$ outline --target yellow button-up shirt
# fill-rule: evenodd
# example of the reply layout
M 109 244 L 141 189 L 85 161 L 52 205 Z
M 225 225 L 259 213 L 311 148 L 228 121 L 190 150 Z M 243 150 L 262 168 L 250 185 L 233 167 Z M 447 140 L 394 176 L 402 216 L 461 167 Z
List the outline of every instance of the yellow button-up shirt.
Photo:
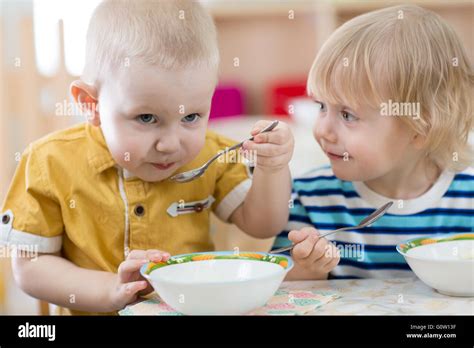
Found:
M 202 177 L 188 183 L 174 183 L 168 180 L 160 182 L 147 182 L 135 177 L 129 177 L 126 172 L 116 164 L 109 151 L 100 128 L 85 123 L 49 135 L 33 143 L 24 151 L 2 207 L 2 221 L 0 225 L 0 242 L 16 245 L 20 249 L 29 248 L 41 253 L 61 252 L 62 256 L 83 268 L 115 272 L 130 250 L 137 249 L 159 249 L 174 254 L 213 250 L 209 222 L 211 209 L 220 219 L 227 220 L 235 209 L 242 203 L 251 185 L 250 174 L 247 166 L 237 161 L 215 161 Z M 208 130 L 204 147 L 194 160 L 178 171 L 185 171 L 198 167 L 220 150 L 235 143 Z

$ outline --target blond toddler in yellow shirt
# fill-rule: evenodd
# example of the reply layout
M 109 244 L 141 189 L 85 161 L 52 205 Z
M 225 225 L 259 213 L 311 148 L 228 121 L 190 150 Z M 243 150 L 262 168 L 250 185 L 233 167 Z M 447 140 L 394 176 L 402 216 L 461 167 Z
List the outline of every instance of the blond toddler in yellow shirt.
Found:
M 288 164 L 293 150 L 293 138 L 286 124 L 280 123 L 273 131 L 259 135 L 244 144 L 244 149 L 257 154 L 253 178 L 242 161 L 234 163 L 215 162 L 201 178 L 187 183 L 176 183 L 168 180 L 171 175 L 198 167 L 218 152 L 235 143 L 207 130 L 211 99 L 216 85 L 219 56 L 214 25 L 210 17 L 195 1 L 105 1 L 98 6 L 90 22 L 87 38 L 86 63 L 83 77 L 71 84 L 71 93 L 86 115 L 88 122 L 52 134 L 31 144 L 23 154 L 3 205 L 0 241 L 20 248 L 34 247 L 39 257 L 15 257 L 13 261 L 14 275 L 19 286 L 30 295 L 68 309 L 74 314 L 96 312 L 113 313 L 152 289 L 139 274 L 139 267 L 148 261 L 166 260 L 172 254 L 212 250 L 213 246 L 209 234 L 209 215 L 212 210 L 219 218 L 233 223 L 250 235 L 261 238 L 274 236 L 286 226 L 291 187 Z M 260 120 L 251 132 L 255 134 L 270 122 Z

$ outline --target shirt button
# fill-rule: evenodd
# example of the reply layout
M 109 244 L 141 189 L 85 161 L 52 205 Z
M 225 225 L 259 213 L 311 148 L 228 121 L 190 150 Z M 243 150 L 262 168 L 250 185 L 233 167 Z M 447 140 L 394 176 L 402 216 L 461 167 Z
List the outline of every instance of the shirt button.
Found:
M 204 207 L 205 206 L 201 203 L 196 203 L 194 207 L 194 209 L 196 212 L 200 212 L 203 211 Z
M 2 223 L 4 224 L 8 224 L 10 221 L 10 216 L 5 214 L 5 215 L 2 216 Z
M 134 211 L 135 215 L 140 217 L 144 215 L 145 214 L 145 210 L 143 206 L 141 205 L 137 205 L 134 209 Z

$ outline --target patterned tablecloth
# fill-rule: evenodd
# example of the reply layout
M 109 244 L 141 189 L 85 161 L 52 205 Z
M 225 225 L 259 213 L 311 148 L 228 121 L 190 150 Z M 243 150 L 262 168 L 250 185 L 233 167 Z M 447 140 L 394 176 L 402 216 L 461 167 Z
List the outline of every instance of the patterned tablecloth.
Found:
M 451 297 L 440 294 L 423 283 L 418 279 L 414 277 L 399 279 L 369 279 L 313 281 L 292 281 L 284 282 L 273 298 L 263 307 L 249 314 L 266 315 L 387 315 L 474 315 L 474 297 Z M 129 306 L 120 312 L 121 315 L 181 315 L 160 300 L 156 294 L 152 294 L 149 298 Z

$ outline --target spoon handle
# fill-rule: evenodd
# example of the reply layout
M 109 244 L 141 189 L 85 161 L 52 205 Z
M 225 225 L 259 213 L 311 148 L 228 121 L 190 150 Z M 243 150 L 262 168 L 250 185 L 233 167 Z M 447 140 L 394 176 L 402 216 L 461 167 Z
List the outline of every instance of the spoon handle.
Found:
M 245 141 L 252 141 L 256 135 L 267 132 L 269 132 L 275 128 L 278 124 L 279 122 L 278 120 L 274 120 L 272 123 L 263 129 L 258 133 L 255 135 L 250 137 L 245 140 L 226 149 L 221 153 L 225 153 L 233 150 L 242 146 Z
M 252 140 L 254 139 L 254 136 L 251 136 L 243 141 L 232 146 L 227 148 L 213 156 L 203 167 L 206 168 L 215 160 L 222 155 L 228 152 L 236 149 L 241 147 L 245 141 Z M 279 122 L 280 121 L 276 120 L 259 132 L 258 134 L 271 131 L 272 130 L 278 125 Z
M 356 226 L 354 227 L 346 227 L 330 231 L 319 235 L 319 238 L 322 238 L 337 232 L 339 232 L 347 230 L 354 230 L 359 228 L 361 227 Z M 279 253 L 293 249 L 296 244 L 292 244 L 292 245 L 273 250 L 268 253 L 273 254 Z
M 263 129 L 258 133 L 253 136 L 250 137 L 246 140 L 253 140 L 256 135 L 263 133 L 268 132 L 272 130 L 277 126 L 279 122 L 278 120 L 274 120 L 273 122 Z M 244 141 L 240 144 L 242 144 L 246 141 Z

